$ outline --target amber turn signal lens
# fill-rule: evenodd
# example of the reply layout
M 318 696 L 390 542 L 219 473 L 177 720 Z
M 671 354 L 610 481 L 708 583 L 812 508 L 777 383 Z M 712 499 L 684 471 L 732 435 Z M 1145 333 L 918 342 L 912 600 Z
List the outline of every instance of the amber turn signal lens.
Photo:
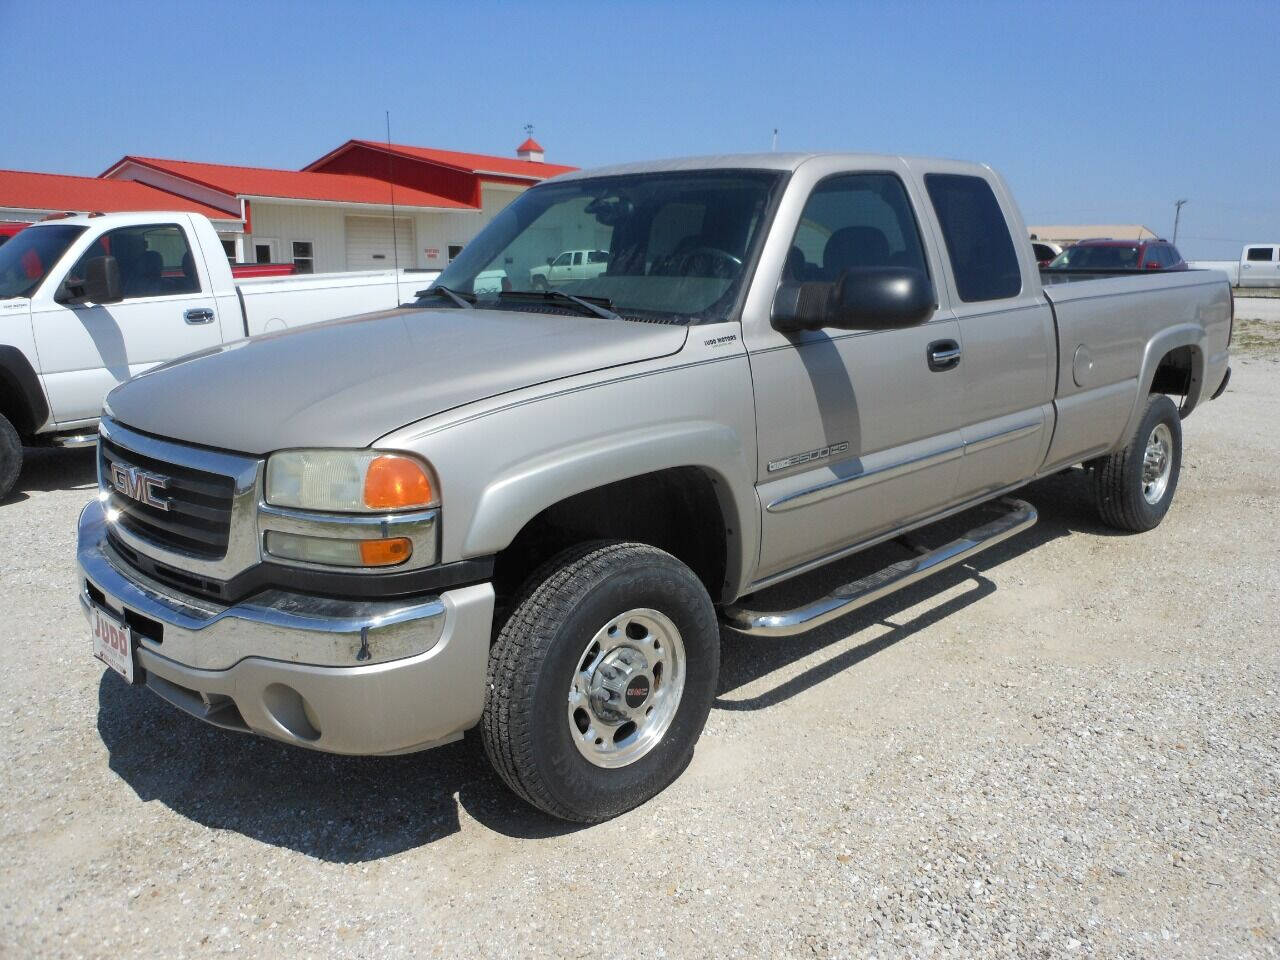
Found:
M 408 560 L 412 553 L 412 544 L 408 538 L 394 538 L 390 539 L 360 541 L 360 554 L 363 565 L 368 566 L 390 566 L 402 563 Z
M 430 481 L 423 467 L 411 458 L 397 455 L 380 455 L 370 463 L 366 474 L 364 488 L 364 504 L 371 509 L 387 509 L 391 510 L 427 506 L 433 502 L 433 493 Z

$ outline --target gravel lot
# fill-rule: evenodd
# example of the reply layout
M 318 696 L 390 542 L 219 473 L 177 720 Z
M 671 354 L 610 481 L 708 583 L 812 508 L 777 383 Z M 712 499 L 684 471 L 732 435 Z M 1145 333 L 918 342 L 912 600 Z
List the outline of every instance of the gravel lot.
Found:
M 1120 537 L 1097 524 L 1079 479 L 1067 474 L 1027 489 L 1042 518 L 1034 530 L 956 569 L 796 641 L 751 641 L 726 634 L 721 692 L 691 769 L 658 800 L 603 826 L 573 830 L 528 811 L 498 784 L 473 738 L 432 753 L 392 759 L 335 759 L 205 727 L 117 680 L 94 661 L 73 592 L 74 517 L 92 492 L 92 454 L 33 452 L 16 495 L 0 509 L 0 538 L 9 546 L 1 582 L 11 653 L 0 680 L 0 957 L 190 955 L 238 952 L 270 956 L 923 956 L 1272 957 L 1280 955 L 1280 598 L 1280 340 L 1262 317 L 1248 355 L 1238 356 L 1229 393 L 1186 422 L 1186 461 L 1172 513 L 1149 535 Z M 780 604 L 886 560 L 881 552 L 773 593 Z

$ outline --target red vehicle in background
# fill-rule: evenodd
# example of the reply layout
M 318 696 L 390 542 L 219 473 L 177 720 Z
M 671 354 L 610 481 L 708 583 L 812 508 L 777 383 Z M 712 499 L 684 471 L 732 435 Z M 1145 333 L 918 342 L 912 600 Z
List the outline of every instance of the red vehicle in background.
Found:
M 23 222 L 8 222 L 0 221 L 0 245 L 2 245 L 23 229 L 29 225 Z
M 1080 241 L 1057 256 L 1045 269 L 1052 271 L 1062 270 L 1089 271 L 1188 270 L 1188 265 L 1174 245 L 1161 238 L 1153 238 L 1148 240 L 1134 241 L 1107 239 L 1089 239 Z
M 230 266 L 233 278 L 240 279 L 263 277 L 288 276 L 295 274 L 295 267 L 293 263 L 236 263 L 232 262 Z

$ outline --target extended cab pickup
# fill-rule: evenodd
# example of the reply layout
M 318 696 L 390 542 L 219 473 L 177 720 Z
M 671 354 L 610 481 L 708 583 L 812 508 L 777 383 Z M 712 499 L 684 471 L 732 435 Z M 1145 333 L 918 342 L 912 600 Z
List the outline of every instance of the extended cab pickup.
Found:
M 393 306 L 410 299 L 435 276 L 408 276 L 391 271 L 237 278 L 211 223 L 198 214 L 151 212 L 69 216 L 27 226 L 0 248 L 0 501 L 21 472 L 22 444 L 94 442 L 97 417 L 107 392 L 125 379 L 159 363 L 251 335 Z
M 414 306 L 240 343 L 146 373 L 110 393 L 100 430 L 100 493 L 79 519 L 79 588 L 96 655 L 127 679 L 207 722 L 315 749 L 350 754 L 398 754 L 452 741 L 477 725 L 494 768 L 518 795 L 556 816 L 589 822 L 615 815 L 656 794 L 688 764 L 716 692 L 722 628 L 762 637 L 800 634 L 1028 528 L 1036 511 L 1008 494 L 1036 478 L 1084 462 L 1104 521 L 1124 531 L 1150 530 L 1166 515 L 1179 478 L 1182 419 L 1226 386 L 1233 299 L 1221 275 L 1199 272 L 1072 276 L 1043 288 L 1024 225 L 1004 182 L 987 166 L 889 156 L 774 154 L 658 162 L 564 175 L 529 190 L 497 216 Z M 963 538 L 915 549 L 877 573 L 787 610 L 758 610 L 753 593 L 971 507 L 984 515 Z M 539 292 L 475 281 L 482 276 L 519 277 L 574 244 L 610 254 L 599 276 Z
M 1191 261 L 1190 266 L 1195 269 L 1218 270 L 1226 273 L 1232 286 L 1248 288 L 1280 287 L 1280 243 L 1252 243 L 1244 245 L 1238 261 Z

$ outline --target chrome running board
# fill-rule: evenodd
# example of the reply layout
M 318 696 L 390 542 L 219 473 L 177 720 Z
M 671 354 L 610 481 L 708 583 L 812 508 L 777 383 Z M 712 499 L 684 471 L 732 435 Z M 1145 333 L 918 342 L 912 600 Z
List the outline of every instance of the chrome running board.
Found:
M 791 610 L 774 612 L 755 611 L 734 605 L 725 608 L 722 618 L 726 626 L 738 632 L 760 637 L 783 637 L 796 635 L 818 627 L 967 559 L 1033 526 L 1039 516 L 1031 504 L 1019 499 L 1006 498 L 996 502 L 1007 511 L 994 520 L 968 531 L 965 535 L 942 546 L 890 565 L 849 584 L 843 585 L 817 601 Z

